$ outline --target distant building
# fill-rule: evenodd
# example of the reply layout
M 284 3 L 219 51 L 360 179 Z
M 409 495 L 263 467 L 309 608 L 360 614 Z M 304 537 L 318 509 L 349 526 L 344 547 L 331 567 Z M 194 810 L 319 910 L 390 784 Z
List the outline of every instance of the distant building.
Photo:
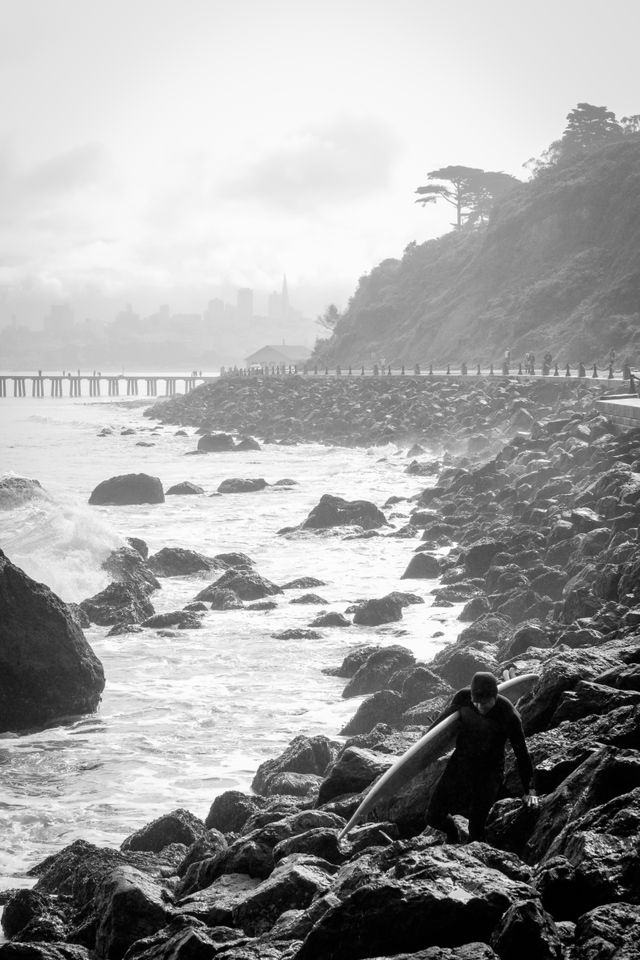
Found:
M 224 317 L 225 311 L 225 302 L 220 298 L 215 298 L 209 301 L 205 313 L 205 319 L 209 322 L 213 322 Z
M 312 350 L 302 345 L 283 345 L 267 345 L 255 352 L 245 358 L 245 362 L 246 366 L 259 365 L 290 365 L 303 364 L 311 357 Z
M 72 332 L 75 324 L 74 312 L 68 303 L 58 303 L 51 306 L 48 316 L 44 317 L 43 326 L 45 332 L 58 336 L 63 336 Z
M 253 316 L 253 290 L 249 288 L 240 288 L 237 292 L 237 312 L 239 317 L 243 319 L 251 319 Z
M 289 299 L 286 275 L 284 275 L 281 293 L 274 292 L 269 295 L 268 302 L 268 315 L 270 319 L 281 320 L 286 320 L 291 319 L 294 312 L 291 307 Z

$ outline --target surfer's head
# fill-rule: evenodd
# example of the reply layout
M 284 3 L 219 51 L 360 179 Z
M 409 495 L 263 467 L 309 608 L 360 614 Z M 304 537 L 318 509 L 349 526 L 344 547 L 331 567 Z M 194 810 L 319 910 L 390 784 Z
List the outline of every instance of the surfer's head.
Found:
M 487 672 L 477 672 L 473 677 L 471 683 L 471 698 L 474 705 L 480 714 L 486 714 L 495 706 L 498 694 L 498 686 L 496 678 L 491 674 Z

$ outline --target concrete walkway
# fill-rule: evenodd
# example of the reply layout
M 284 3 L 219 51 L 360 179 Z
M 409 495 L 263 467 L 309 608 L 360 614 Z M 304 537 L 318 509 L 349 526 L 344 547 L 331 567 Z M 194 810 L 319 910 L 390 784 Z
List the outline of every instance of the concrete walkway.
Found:
M 627 430 L 640 427 L 640 397 L 629 394 L 611 395 L 606 399 L 595 401 L 601 413 L 613 422 L 617 426 Z

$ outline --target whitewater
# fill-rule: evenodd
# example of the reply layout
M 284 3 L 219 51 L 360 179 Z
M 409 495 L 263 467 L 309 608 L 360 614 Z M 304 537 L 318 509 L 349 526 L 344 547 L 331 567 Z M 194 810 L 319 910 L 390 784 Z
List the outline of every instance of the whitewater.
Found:
M 406 524 L 412 504 L 405 499 L 385 511 L 392 527 L 367 540 L 312 533 L 277 535 L 280 528 L 300 524 L 324 493 L 385 504 L 390 496 L 410 498 L 432 481 L 406 474 L 407 451 L 394 446 L 352 449 L 311 444 L 295 446 L 266 445 L 259 451 L 191 455 L 199 439 L 192 428 L 184 434 L 144 417 L 145 401 L 0 398 L 0 474 L 34 478 L 44 490 L 35 500 L 0 502 L 0 547 L 10 560 L 69 602 L 79 602 L 104 588 L 109 581 L 101 563 L 130 536 L 143 538 L 152 553 L 166 546 L 185 547 L 209 555 L 237 550 L 250 555 L 259 573 L 280 585 L 302 576 L 316 576 L 327 585 L 314 589 L 329 606 L 291 604 L 305 590 L 286 590 L 273 611 L 207 611 L 200 630 L 145 631 L 107 638 L 107 627 L 90 627 L 84 633 L 105 667 L 106 686 L 98 713 L 25 735 L 0 735 L 0 889 L 28 885 L 27 868 L 79 837 L 100 845 L 118 846 L 127 835 L 161 814 L 182 806 L 204 819 L 215 796 L 228 789 L 248 790 L 259 763 L 280 753 L 296 734 L 324 734 L 335 739 L 362 699 L 342 699 L 344 680 L 324 674 L 323 667 L 338 666 L 350 649 L 360 643 L 401 643 L 426 660 L 459 633 L 459 606 L 430 608 L 436 581 L 400 581 L 417 541 L 391 535 Z M 305 627 L 322 611 L 344 611 L 351 603 L 401 589 L 418 593 L 426 602 L 404 608 L 403 621 L 383 627 L 322 628 L 320 639 L 282 640 L 271 635 L 288 628 Z M 98 483 L 112 476 L 141 471 L 161 478 L 164 488 L 187 479 L 205 488 L 204 496 L 168 496 L 164 505 L 89 507 L 89 495 Z M 181 608 L 215 577 L 166 577 L 151 600 L 158 613 Z M 257 493 L 215 495 L 220 481 L 232 477 L 264 477 L 270 485 L 283 478 L 295 480 L 296 486 L 270 486 Z

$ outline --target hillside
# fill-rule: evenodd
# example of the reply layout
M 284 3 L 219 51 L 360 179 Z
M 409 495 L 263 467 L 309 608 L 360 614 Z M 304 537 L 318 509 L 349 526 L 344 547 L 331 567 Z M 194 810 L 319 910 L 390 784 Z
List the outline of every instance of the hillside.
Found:
M 577 162 L 547 171 L 511 192 L 493 211 L 489 224 L 479 230 L 462 229 L 419 245 L 409 244 L 401 260 L 386 259 L 362 279 L 332 337 L 317 344 L 316 357 L 319 362 L 360 364 L 383 358 L 389 363 L 468 362 L 498 360 L 508 346 L 516 360 L 530 349 L 539 361 L 547 350 L 564 363 L 603 361 L 614 347 L 619 358 L 637 359 L 640 352 L 640 140 L 636 138 L 605 145 Z

